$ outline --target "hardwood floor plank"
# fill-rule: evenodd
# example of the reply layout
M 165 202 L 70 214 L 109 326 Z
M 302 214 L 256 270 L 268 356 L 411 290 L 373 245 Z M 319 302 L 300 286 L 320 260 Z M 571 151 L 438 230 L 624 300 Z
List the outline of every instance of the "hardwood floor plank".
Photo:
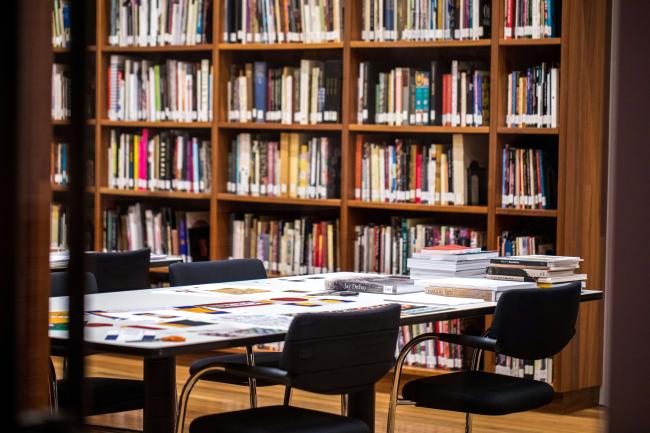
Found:
M 493 432 L 506 433 L 599 433 L 603 431 L 605 411 L 601 407 L 579 411 L 568 415 L 562 415 L 539 412 L 529 412 L 498 417 L 478 416 L 474 417 L 474 432 L 481 433 Z M 249 406 L 247 388 L 243 387 L 203 382 L 196 387 L 191 396 L 188 408 L 186 427 L 191 419 L 205 414 L 245 409 Z M 464 414 L 443 411 L 430 410 L 406 406 L 402 406 L 398 410 L 396 433 L 457 433 L 464 430 Z M 139 358 L 120 356 L 94 355 L 87 358 L 88 375 L 133 378 L 142 378 L 142 362 Z M 340 408 L 340 400 L 338 396 L 325 396 L 299 391 L 295 391 L 292 403 L 297 406 L 337 413 Z M 115 414 L 88 417 L 89 424 L 110 426 L 133 429 L 142 429 L 142 411 L 132 411 Z M 260 405 L 282 404 L 283 387 L 258 387 L 258 397 Z M 377 397 L 376 432 L 385 431 L 388 402 L 388 394 L 378 393 Z M 178 393 L 188 376 L 188 364 L 192 358 L 179 358 L 176 367 Z M 57 375 L 61 373 L 61 362 L 56 358 Z

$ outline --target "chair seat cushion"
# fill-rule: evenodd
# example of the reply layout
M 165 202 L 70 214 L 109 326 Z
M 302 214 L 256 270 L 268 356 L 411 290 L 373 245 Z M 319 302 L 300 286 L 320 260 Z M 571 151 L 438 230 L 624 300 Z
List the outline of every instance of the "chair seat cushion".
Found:
M 408 383 L 404 386 L 402 393 L 404 398 L 416 402 L 417 406 L 453 411 L 487 415 L 500 415 L 531 410 L 548 404 L 554 398 L 554 391 L 550 385 L 538 381 L 478 371 L 465 371 L 454 373 L 444 374 L 415 380 Z
M 191 364 L 190 369 L 190 374 L 196 373 L 197 371 L 214 364 L 229 364 L 246 365 L 246 354 L 236 354 L 210 357 L 201 359 Z M 212 372 L 202 377 L 202 380 L 207 380 L 224 383 L 240 385 L 248 385 L 248 378 L 233 375 L 223 372 Z M 281 355 L 281 352 L 254 352 L 254 357 L 255 365 L 267 367 L 279 367 Z M 274 383 L 257 379 L 256 386 L 263 386 L 276 385 Z
M 194 420 L 190 426 L 190 433 L 337 433 L 369 433 L 370 431 L 367 425 L 360 420 L 333 414 L 288 406 L 269 406 L 260 408 L 218 414 L 200 417 Z
M 96 415 L 142 409 L 144 405 L 145 393 L 143 381 L 126 379 L 95 377 L 86 377 L 86 383 L 90 399 L 87 403 L 86 408 L 86 415 Z M 69 391 L 68 382 L 65 380 L 57 380 L 57 390 L 59 402 L 66 398 Z

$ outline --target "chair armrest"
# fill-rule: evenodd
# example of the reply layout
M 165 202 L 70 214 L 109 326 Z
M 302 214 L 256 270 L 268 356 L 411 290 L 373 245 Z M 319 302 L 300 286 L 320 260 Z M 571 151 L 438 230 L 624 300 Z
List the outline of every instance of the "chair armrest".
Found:
M 242 364 L 223 364 L 225 368 L 226 373 L 242 377 L 248 377 L 272 382 L 276 382 L 279 384 L 290 385 L 290 377 L 286 371 L 274 367 L 254 366 L 250 366 Z
M 497 351 L 497 340 L 484 336 L 469 335 L 461 334 L 435 333 L 430 334 L 432 339 L 437 339 L 449 343 L 495 352 Z

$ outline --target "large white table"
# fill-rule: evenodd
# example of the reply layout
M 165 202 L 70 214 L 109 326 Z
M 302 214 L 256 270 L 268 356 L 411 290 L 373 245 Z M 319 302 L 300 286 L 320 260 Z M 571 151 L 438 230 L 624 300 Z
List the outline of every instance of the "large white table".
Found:
M 175 416 L 175 359 L 176 355 L 272 342 L 282 341 L 293 315 L 300 313 L 340 310 L 369 307 L 398 301 L 403 305 L 402 324 L 426 323 L 434 321 L 492 314 L 496 303 L 465 301 L 431 296 L 422 293 L 398 296 L 369 294 L 363 293 L 357 296 L 335 296 L 323 293 L 324 280 L 335 274 L 282 278 L 204 285 L 86 295 L 86 350 L 143 356 L 144 362 L 145 402 L 143 421 L 144 432 L 173 432 Z M 349 415 L 364 420 L 374 431 L 374 388 L 349 395 Z M 50 321 L 64 322 L 67 309 L 67 297 L 50 298 Z M 67 334 L 64 323 L 51 326 L 49 333 L 53 349 L 65 349 Z M 583 291 L 582 301 L 600 300 L 603 292 Z M 182 337 L 182 341 L 173 342 L 163 341 L 163 337 Z

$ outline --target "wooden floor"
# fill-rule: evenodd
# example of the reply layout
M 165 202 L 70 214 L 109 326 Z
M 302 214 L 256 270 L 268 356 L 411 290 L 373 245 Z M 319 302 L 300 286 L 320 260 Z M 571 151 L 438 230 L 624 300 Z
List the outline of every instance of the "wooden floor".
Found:
M 498 417 L 474 416 L 474 433 L 512 433 L 516 432 L 537 433 L 594 433 L 603 431 L 605 412 L 601 407 L 579 411 L 569 415 L 561 415 L 537 412 L 531 412 Z M 191 397 L 188 409 L 188 421 L 204 414 L 244 409 L 248 407 L 248 396 L 246 387 L 223 385 L 204 382 L 198 385 Z M 464 414 L 408 407 L 399 407 L 396 432 L 403 433 L 458 433 L 464 431 Z M 142 378 L 142 361 L 136 358 L 117 357 L 101 355 L 88 356 L 88 375 L 133 378 Z M 336 397 L 331 397 L 296 391 L 292 400 L 293 405 L 336 413 L 339 411 L 340 399 Z M 90 424 L 136 429 L 141 429 L 142 417 L 141 410 L 117 414 L 92 417 L 88 419 Z M 283 388 L 279 387 L 258 388 L 259 405 L 281 404 Z M 376 432 L 385 431 L 386 415 L 388 398 L 387 394 L 377 393 Z M 188 375 L 187 365 L 192 359 L 181 358 L 177 359 L 177 379 L 179 392 Z M 59 372 L 61 363 L 55 362 Z

